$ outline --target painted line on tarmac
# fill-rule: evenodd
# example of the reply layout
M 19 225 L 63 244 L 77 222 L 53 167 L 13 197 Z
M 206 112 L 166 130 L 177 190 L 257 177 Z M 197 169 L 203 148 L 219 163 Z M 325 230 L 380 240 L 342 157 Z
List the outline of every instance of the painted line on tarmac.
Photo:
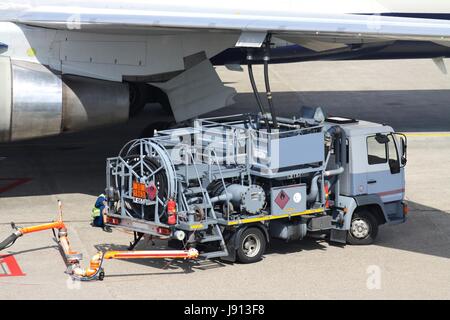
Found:
M 406 133 L 404 134 L 408 137 L 450 137 L 450 133 Z
M 0 255 L 0 277 L 11 277 L 24 276 L 27 274 L 23 273 L 23 272 L 14 256 L 10 255 Z
M 12 181 L 12 182 L 2 187 L 0 185 L 0 194 L 11 190 L 32 180 L 33 179 L 27 178 L 20 178 L 16 179 L 8 178 L 0 178 L 0 181 Z

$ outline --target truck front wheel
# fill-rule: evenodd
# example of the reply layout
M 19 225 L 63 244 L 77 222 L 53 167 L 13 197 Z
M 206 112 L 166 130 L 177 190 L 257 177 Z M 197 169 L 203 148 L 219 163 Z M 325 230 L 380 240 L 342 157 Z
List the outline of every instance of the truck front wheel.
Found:
M 377 220 L 373 214 L 369 210 L 365 209 L 356 211 L 353 215 L 347 239 L 348 243 L 354 245 L 365 245 L 372 244 L 377 236 L 378 230 L 378 224 Z
M 256 228 L 247 228 L 240 236 L 239 241 L 239 245 L 237 249 L 237 254 L 238 260 L 242 263 L 253 263 L 259 261 L 264 253 L 266 248 L 266 239 L 263 233 L 260 229 Z

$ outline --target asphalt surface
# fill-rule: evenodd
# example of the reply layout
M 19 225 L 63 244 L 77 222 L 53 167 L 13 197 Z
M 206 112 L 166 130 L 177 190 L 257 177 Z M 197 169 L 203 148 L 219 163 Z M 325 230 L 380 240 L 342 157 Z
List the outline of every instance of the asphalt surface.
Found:
M 65 273 L 65 264 L 50 231 L 25 236 L 1 254 L 12 254 L 25 276 L 1 277 L 7 270 L 0 271 L 0 299 L 128 299 L 371 299 L 450 299 L 450 76 L 441 74 L 430 60 L 411 61 L 345 62 L 320 62 L 272 66 L 271 73 L 274 98 L 279 114 L 294 115 L 301 105 L 320 105 L 330 114 L 387 123 L 408 134 L 407 199 L 412 209 L 406 224 L 381 227 L 376 244 L 369 246 L 335 246 L 321 239 L 310 239 L 289 243 L 274 240 L 261 262 L 251 265 L 229 264 L 218 261 L 182 262 L 138 260 L 105 262 L 106 277 L 103 282 L 73 282 Z M 9 234 L 11 220 L 22 226 L 53 220 L 57 213 L 57 199 L 61 200 L 72 246 L 84 254 L 86 263 L 98 250 L 126 248 L 132 235 L 117 230 L 110 234 L 90 226 L 90 211 L 97 196 L 105 187 L 105 158 L 116 155 L 124 143 L 140 134 L 149 123 L 165 119 L 157 106 L 149 106 L 142 116 L 123 125 L 86 132 L 0 146 L 0 238 Z M 237 104 L 215 114 L 235 113 L 256 110 L 246 73 L 233 72 L 218 68 L 224 82 L 238 89 Z M 152 243 L 139 244 L 138 249 L 153 248 Z M 262 81 L 261 69 L 257 68 L 255 76 Z

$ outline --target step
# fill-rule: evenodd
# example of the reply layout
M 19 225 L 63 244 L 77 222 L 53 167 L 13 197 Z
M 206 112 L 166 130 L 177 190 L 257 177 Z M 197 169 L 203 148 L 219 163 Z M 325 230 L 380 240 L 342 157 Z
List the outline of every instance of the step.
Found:
M 217 241 L 222 241 L 222 237 L 219 235 L 210 235 L 212 236 L 207 236 L 200 240 L 200 243 L 203 243 Z
M 219 258 L 220 257 L 228 256 L 228 251 L 224 250 L 226 251 L 219 251 L 204 253 L 200 254 L 200 257 L 207 259 Z

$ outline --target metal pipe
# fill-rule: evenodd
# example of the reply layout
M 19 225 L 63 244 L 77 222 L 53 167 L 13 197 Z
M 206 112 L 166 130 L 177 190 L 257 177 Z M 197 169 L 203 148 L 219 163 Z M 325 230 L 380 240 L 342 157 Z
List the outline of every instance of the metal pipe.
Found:
M 342 129 L 341 132 L 341 165 L 344 166 L 345 166 L 348 160 L 347 157 L 347 137 L 344 129 Z
M 300 124 L 298 120 L 290 119 L 291 118 L 281 117 L 277 116 L 276 119 L 278 128 L 280 125 L 280 123 L 284 125 L 282 126 L 288 126 L 295 129 L 299 128 L 299 124 Z M 273 120 L 273 116 L 270 114 L 267 115 L 268 120 Z
M 318 186 L 318 180 L 321 176 L 320 174 L 316 174 L 312 179 L 311 181 L 311 185 L 309 194 L 307 196 L 307 201 L 310 202 L 315 201 L 317 197 L 319 189 Z
M 228 201 L 232 200 L 233 196 L 233 195 L 229 193 L 225 193 L 227 194 L 224 194 L 214 197 L 210 199 L 211 203 L 214 203 L 222 201 Z
M 310 202 L 315 201 L 317 197 L 319 189 L 318 184 L 318 179 L 320 178 L 320 174 L 316 174 L 313 178 L 311 182 L 311 188 L 309 193 L 307 196 L 307 201 Z M 326 171 L 324 172 L 324 176 L 329 177 L 339 175 L 343 173 L 344 172 L 344 168 L 343 167 L 339 167 L 339 168 L 332 170 Z
M 339 167 L 339 168 L 327 171 L 324 172 L 324 175 L 328 177 L 339 175 L 343 173 L 344 171 L 344 167 Z
M 192 197 L 194 198 L 189 198 L 191 199 L 187 200 L 187 204 L 189 205 L 194 203 L 198 201 L 200 201 L 204 198 L 200 197 Z
M 344 167 L 347 162 L 347 139 L 345 131 L 342 127 L 338 126 L 334 126 L 327 131 L 333 136 L 335 148 L 335 161 L 339 168 L 330 171 L 328 176 L 340 174 L 344 172 Z M 340 190 L 340 181 L 338 178 L 334 187 L 335 203 L 339 204 Z

